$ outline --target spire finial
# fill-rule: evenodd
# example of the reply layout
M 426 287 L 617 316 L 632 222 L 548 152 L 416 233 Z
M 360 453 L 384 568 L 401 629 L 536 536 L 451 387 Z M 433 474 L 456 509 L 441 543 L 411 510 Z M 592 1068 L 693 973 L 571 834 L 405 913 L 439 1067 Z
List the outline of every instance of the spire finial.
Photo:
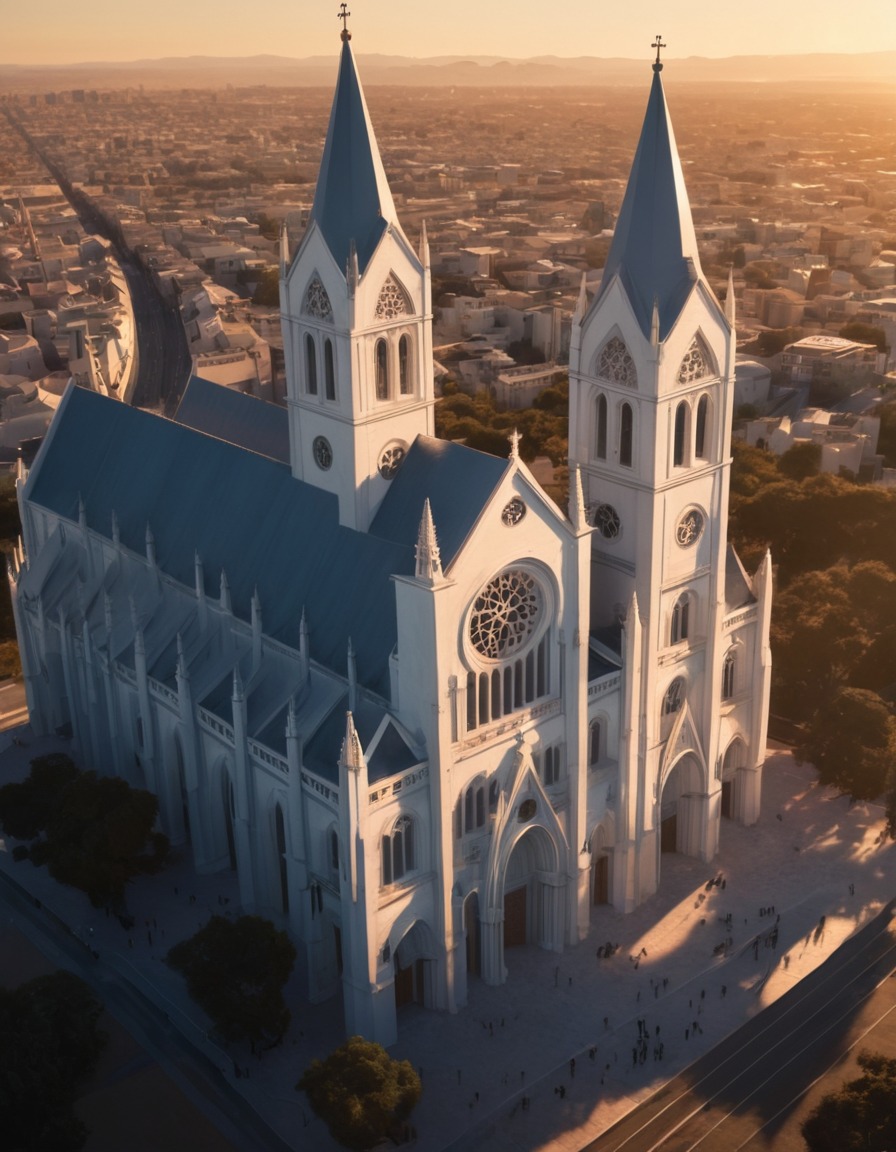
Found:
M 653 65 L 653 72 L 661 72 L 663 68 L 660 57 L 660 50 L 666 47 L 666 44 L 661 41 L 661 35 L 657 34 L 655 40 L 651 46 L 657 49 L 656 59 Z
M 519 458 L 519 448 L 522 437 L 517 428 L 516 427 L 508 438 L 511 446 L 510 457 L 511 459 L 515 460 Z
M 336 16 L 343 21 L 343 29 L 341 33 L 341 40 L 345 42 L 351 39 L 351 34 L 348 30 L 347 25 L 347 19 L 351 14 L 346 3 L 343 2 L 340 6 L 340 11 Z

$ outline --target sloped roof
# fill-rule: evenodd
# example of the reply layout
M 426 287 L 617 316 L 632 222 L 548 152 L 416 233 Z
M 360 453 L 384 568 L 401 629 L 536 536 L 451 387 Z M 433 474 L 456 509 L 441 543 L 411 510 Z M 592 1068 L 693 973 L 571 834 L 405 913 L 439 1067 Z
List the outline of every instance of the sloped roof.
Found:
M 415 548 L 425 498 L 429 499 L 440 551 L 442 567 L 447 570 L 508 467 L 508 461 L 455 443 L 419 435 L 412 444 L 370 527 L 370 533 L 398 544 Z
M 222 386 L 193 374 L 188 382 L 174 418 L 177 422 L 217 438 L 288 464 L 290 460 L 288 414 L 286 409 L 249 395 Z
M 695 234 L 681 166 L 659 71 L 655 70 L 643 126 L 596 301 L 602 297 L 617 274 L 621 280 L 644 335 L 649 338 L 655 300 L 659 311 L 659 339 L 665 339 L 676 320 L 696 278 L 701 272 Z
M 388 223 L 397 224 L 397 218 L 349 41 L 344 40 L 334 100 L 309 223 L 317 222 L 339 269 L 345 271 L 352 239 L 356 245 L 359 271 L 362 275 Z
M 306 610 L 312 658 L 344 676 L 349 636 L 354 644 L 359 681 L 386 696 L 389 690 L 388 657 L 396 641 L 396 616 L 391 574 L 414 575 L 414 542 L 359 533 L 339 525 L 337 497 L 295 479 L 284 465 L 163 418 L 77 387 L 69 388 L 31 470 L 26 498 L 72 521 L 77 521 L 79 497 L 83 499 L 89 528 L 110 538 L 113 509 L 117 516 L 122 544 L 138 553 L 144 552 L 147 522 L 153 528 L 158 568 L 189 588 L 194 584 L 194 552 L 203 560 L 207 595 L 217 598 L 222 567 L 227 573 L 234 613 L 249 620 L 253 590 L 258 589 L 266 635 L 296 648 L 303 606 Z

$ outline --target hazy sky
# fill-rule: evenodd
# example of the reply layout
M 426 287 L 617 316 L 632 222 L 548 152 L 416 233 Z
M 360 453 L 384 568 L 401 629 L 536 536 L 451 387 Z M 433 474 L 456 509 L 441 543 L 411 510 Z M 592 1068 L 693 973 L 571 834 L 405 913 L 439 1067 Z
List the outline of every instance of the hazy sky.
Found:
M 537 0 L 352 0 L 350 25 L 357 53 L 390 53 L 423 57 L 458 53 L 520 57 L 543 54 L 641 57 L 650 55 L 650 44 L 658 30 L 668 45 L 667 57 L 896 50 L 896 0 L 748 0 L 737 3 L 718 0 L 566 0 L 555 3 Z M 7 63 L 63 63 L 195 55 L 244 56 L 266 53 L 298 57 L 337 52 L 339 26 L 336 0 L 258 0 L 237 6 L 214 0 L 157 0 L 136 4 L 110 0 L 41 0 L 38 9 L 14 0 L 0 0 L 0 61 Z

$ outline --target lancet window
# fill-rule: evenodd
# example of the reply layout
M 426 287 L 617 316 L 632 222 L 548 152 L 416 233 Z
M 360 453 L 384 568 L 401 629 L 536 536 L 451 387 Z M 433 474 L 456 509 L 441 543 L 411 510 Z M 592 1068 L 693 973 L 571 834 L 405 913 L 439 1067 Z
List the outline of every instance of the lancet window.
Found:
M 400 880 L 415 868 L 415 850 L 414 823 L 410 816 L 403 816 L 397 820 L 390 834 L 384 836 L 382 843 L 382 866 L 383 884 L 388 885 Z
M 633 458 L 633 411 L 631 405 L 624 403 L 620 408 L 619 453 L 619 463 L 624 466 L 631 467 Z

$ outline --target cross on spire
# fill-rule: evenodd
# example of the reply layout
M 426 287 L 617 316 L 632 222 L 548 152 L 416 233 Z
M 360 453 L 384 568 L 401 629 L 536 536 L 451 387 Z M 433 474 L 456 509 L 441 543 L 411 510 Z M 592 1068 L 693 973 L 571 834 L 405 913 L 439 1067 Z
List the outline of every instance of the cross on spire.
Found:
M 351 34 L 348 30 L 347 25 L 347 19 L 352 14 L 348 10 L 347 3 L 343 2 L 340 7 L 340 11 L 336 16 L 343 21 L 343 29 L 341 33 L 341 38 L 343 42 L 351 39 Z
M 661 42 L 661 35 L 657 34 L 655 40 L 651 46 L 657 49 L 656 59 L 652 69 L 656 72 L 660 72 L 663 68 L 660 57 L 660 50 L 666 47 L 665 43 Z

